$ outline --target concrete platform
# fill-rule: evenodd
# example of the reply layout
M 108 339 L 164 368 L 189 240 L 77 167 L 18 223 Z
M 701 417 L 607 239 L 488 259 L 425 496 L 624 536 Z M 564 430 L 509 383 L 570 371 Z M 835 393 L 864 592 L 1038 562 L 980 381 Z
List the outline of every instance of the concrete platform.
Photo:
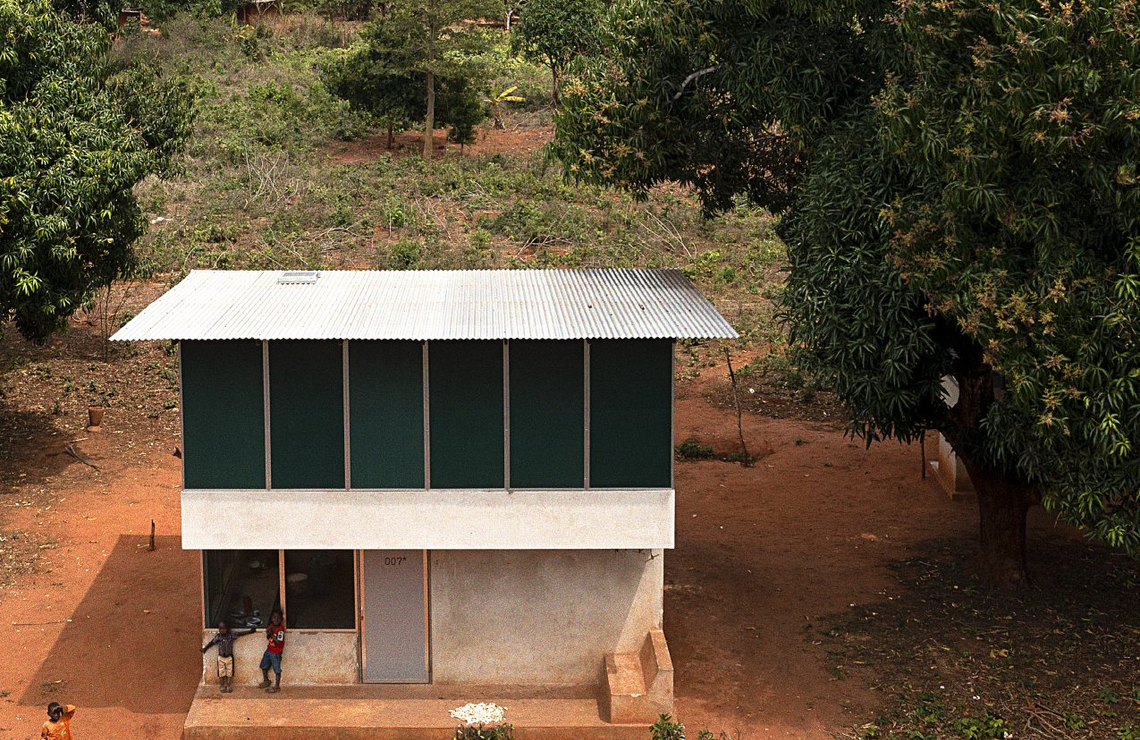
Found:
M 492 702 L 508 708 L 507 719 L 515 727 L 516 740 L 649 740 L 648 724 L 609 724 L 601 719 L 597 699 L 589 689 L 556 691 L 495 689 L 488 687 L 487 693 L 469 686 L 460 691 L 433 686 L 395 686 L 359 685 L 336 687 L 285 687 L 275 696 L 252 688 L 236 688 L 232 694 L 220 695 L 215 687 L 200 687 L 185 721 L 182 740 L 452 740 L 457 723 L 447 712 L 468 702 Z

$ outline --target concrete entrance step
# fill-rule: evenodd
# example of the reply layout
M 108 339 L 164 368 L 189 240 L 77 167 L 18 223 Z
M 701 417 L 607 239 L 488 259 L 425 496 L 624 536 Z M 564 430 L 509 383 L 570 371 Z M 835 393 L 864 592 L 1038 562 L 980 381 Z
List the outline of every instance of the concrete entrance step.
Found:
M 522 695 L 527 698 L 510 698 L 482 695 L 461 699 L 426 697 L 428 687 L 414 688 L 412 697 L 400 697 L 397 687 L 347 686 L 343 687 L 286 687 L 273 696 L 251 688 L 236 688 L 232 694 L 220 695 L 214 687 L 200 688 L 187 715 L 182 740 L 453 740 L 456 723 L 447 712 L 469 701 L 491 701 L 508 708 L 507 719 L 515 727 L 516 740 L 650 740 L 648 724 L 612 724 L 602 721 L 596 699 L 580 696 Z

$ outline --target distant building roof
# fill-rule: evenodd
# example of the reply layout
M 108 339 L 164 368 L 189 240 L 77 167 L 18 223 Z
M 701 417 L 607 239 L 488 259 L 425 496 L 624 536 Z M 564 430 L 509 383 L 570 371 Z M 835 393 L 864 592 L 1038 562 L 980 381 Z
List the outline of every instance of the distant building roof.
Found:
M 113 336 L 113 340 L 322 339 L 379 339 L 424 340 L 475 339 L 735 338 L 739 335 L 678 269 L 551 269 L 545 270 L 413 271 L 195 271 L 141 312 Z

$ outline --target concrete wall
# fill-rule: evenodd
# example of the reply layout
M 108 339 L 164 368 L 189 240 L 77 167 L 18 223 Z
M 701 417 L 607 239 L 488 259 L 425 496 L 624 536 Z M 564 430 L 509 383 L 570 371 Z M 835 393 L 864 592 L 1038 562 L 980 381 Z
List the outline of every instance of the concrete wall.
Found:
M 601 676 L 604 653 L 638 651 L 649 630 L 662 627 L 663 555 L 661 550 L 466 551 L 433 551 L 431 555 L 432 675 L 433 683 L 596 684 Z M 498 531 L 487 530 L 487 540 L 500 540 Z
M 182 494 L 182 547 L 189 549 L 516 549 L 523 550 L 556 549 L 672 548 L 674 535 L 674 491 L 668 488 L 624 490 L 480 490 L 476 489 L 390 490 L 299 490 L 281 491 L 185 490 Z M 249 513 L 269 510 L 288 527 L 265 527 L 263 518 Z
M 282 685 L 350 684 L 359 682 L 359 641 L 357 633 L 329 632 L 317 632 L 305 630 L 288 630 L 286 638 L 286 646 L 282 663 Z M 260 661 L 267 644 L 263 631 L 239 638 L 234 644 L 235 670 L 234 684 L 238 686 L 253 686 L 261 681 Z M 213 647 L 203 655 L 204 683 L 216 685 L 218 681 L 216 667 L 217 649 Z M 204 629 L 202 643 L 206 643 L 217 631 Z

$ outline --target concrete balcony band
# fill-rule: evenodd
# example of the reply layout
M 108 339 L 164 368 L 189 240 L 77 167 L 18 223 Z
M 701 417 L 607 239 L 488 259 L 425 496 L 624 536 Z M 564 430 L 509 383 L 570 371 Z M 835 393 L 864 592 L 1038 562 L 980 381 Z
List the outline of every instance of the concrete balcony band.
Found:
M 478 489 L 384 490 L 184 490 L 182 494 L 182 544 L 185 549 L 349 549 L 508 550 L 671 549 L 674 545 L 674 488 L 651 489 L 531 490 Z M 272 509 L 276 526 L 266 527 L 264 513 Z

